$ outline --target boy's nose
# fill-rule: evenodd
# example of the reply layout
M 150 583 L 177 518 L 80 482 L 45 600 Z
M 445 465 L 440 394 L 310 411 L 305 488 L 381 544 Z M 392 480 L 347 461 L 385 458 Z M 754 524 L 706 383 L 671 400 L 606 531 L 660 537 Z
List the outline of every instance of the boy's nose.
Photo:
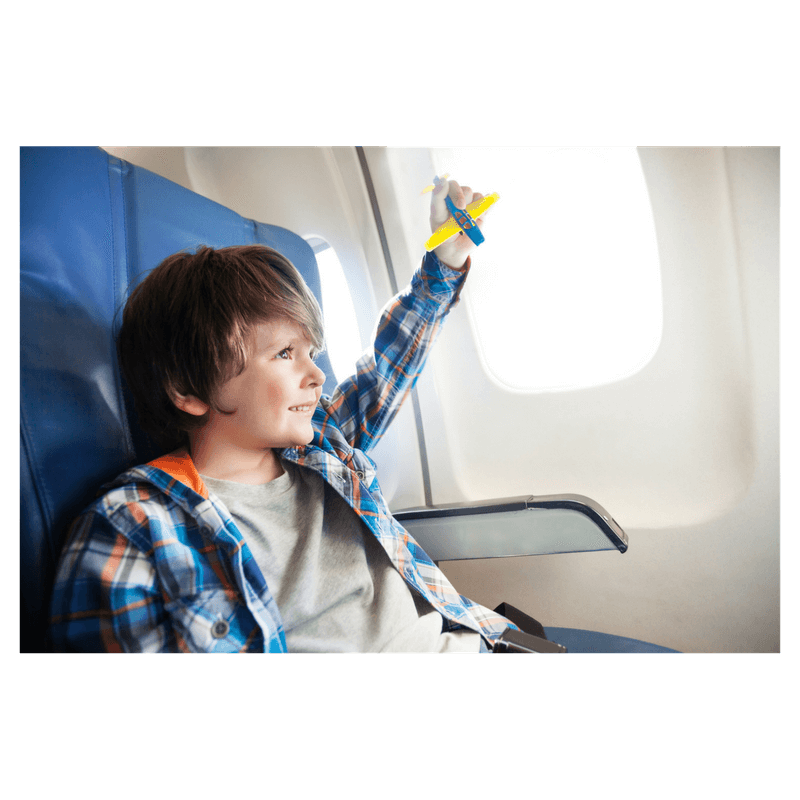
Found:
M 311 362 L 307 375 L 306 382 L 307 380 L 307 385 L 315 387 L 324 384 L 326 375 L 315 363 Z

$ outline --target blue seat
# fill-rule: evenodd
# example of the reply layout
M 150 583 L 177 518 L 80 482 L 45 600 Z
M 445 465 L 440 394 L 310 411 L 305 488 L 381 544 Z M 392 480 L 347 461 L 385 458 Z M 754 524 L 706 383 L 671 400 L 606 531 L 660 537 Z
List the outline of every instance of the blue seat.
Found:
M 117 366 L 114 338 L 128 292 L 145 274 L 171 253 L 205 244 L 216 247 L 260 242 L 280 251 L 295 264 L 318 299 L 321 295 L 316 261 L 312 248 L 299 236 L 280 227 L 254 222 L 159 176 L 111 156 L 98 148 L 21 148 L 20 382 L 21 577 L 21 651 L 44 651 L 50 593 L 59 554 L 70 522 L 93 499 L 98 488 L 128 467 L 162 454 L 137 426 L 131 402 Z M 334 374 L 324 353 L 319 364 L 329 378 L 323 390 L 331 392 Z
M 125 301 L 131 288 L 168 255 L 203 244 L 218 247 L 259 242 L 280 251 L 294 263 L 318 299 L 322 297 L 314 251 L 302 238 L 286 229 L 249 220 L 176 184 L 91 147 L 70 148 L 21 148 L 20 381 L 20 523 L 20 572 L 21 652 L 45 651 L 50 595 L 58 558 L 71 521 L 93 500 L 99 487 L 129 467 L 162 454 L 138 426 L 130 397 L 118 368 L 114 341 Z M 551 638 L 575 652 L 621 652 L 626 643 L 635 652 L 662 652 L 666 649 L 602 634 L 553 628 Z M 335 379 L 325 352 L 318 362 L 328 377 L 323 391 L 331 393 Z
M 553 627 L 544 627 L 545 632 L 548 639 L 564 646 L 571 653 L 675 653 L 679 651 L 635 639 L 580 629 Z

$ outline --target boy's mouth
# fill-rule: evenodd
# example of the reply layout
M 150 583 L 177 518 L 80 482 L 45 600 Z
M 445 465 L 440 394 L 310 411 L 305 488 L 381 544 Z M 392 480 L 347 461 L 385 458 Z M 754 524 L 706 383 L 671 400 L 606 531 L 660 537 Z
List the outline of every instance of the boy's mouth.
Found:
M 290 407 L 289 410 L 293 412 L 303 413 L 307 413 L 313 410 L 315 406 L 315 405 L 307 405 Z

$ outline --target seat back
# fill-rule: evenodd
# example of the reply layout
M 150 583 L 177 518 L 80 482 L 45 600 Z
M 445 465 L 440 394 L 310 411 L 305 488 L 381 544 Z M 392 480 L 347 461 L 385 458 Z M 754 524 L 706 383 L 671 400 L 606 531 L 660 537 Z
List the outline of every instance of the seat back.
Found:
M 93 500 L 100 486 L 134 464 L 145 462 L 161 454 L 136 423 L 133 405 L 118 368 L 114 341 L 129 290 L 168 255 L 203 244 L 215 247 L 256 243 L 274 247 L 293 262 L 321 303 L 319 277 L 313 249 L 299 236 L 283 228 L 249 220 L 224 207 L 148 171 L 111 156 L 99 148 L 21 148 L 20 381 L 20 522 L 21 652 L 45 651 L 49 600 L 58 557 L 71 520 Z M 334 375 L 324 352 L 318 362 L 328 377 L 323 391 L 331 392 Z

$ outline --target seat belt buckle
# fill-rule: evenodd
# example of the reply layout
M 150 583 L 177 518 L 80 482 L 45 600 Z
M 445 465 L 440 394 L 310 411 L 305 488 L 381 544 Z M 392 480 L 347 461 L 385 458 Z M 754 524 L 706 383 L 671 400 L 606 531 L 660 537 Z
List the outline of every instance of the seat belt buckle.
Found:
M 506 628 L 494 642 L 492 652 L 497 653 L 566 653 L 568 648 L 543 638 L 510 628 Z

